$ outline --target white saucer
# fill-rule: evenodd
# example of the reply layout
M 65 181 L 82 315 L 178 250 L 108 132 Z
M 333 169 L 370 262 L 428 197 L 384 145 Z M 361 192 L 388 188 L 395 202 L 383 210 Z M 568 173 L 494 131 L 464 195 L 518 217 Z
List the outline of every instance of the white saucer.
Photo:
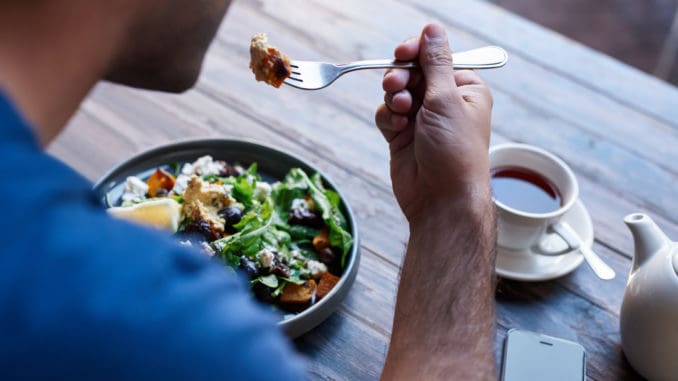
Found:
M 556 256 L 548 256 L 536 253 L 529 249 L 522 252 L 511 251 L 497 246 L 496 274 L 504 278 L 522 281 L 542 281 L 549 280 L 563 276 L 575 270 L 584 260 L 583 256 L 578 249 L 565 254 Z M 584 245 L 591 247 L 594 237 L 592 221 L 588 212 L 581 200 L 577 200 L 570 211 L 564 215 L 563 220 L 569 224 L 580 236 Z M 567 245 L 557 236 L 551 235 L 546 239 L 551 239 L 553 245 L 562 245 L 564 249 Z

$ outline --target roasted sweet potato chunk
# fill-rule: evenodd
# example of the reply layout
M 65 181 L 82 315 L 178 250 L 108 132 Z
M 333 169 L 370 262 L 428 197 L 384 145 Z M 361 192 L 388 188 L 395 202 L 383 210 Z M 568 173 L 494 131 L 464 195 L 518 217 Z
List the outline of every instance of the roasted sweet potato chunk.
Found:
M 157 168 L 155 172 L 149 177 L 147 181 L 148 189 L 148 197 L 156 197 L 160 195 L 158 192 L 162 190 L 169 191 L 173 189 L 175 182 L 175 177 L 171 174 L 161 168 Z
M 319 301 L 326 296 L 334 287 L 338 283 L 340 278 L 326 271 L 321 277 L 318 284 L 316 296 Z
M 320 253 L 321 252 L 326 248 L 330 247 L 329 240 L 329 230 L 325 225 L 324 227 L 320 229 L 320 231 L 318 235 L 314 237 L 312 243 L 316 251 Z
M 308 304 L 311 300 L 316 292 L 317 288 L 316 282 L 312 279 L 301 285 L 299 285 L 292 283 L 288 283 L 285 287 L 280 297 L 280 302 L 284 304 L 292 304 L 299 305 Z

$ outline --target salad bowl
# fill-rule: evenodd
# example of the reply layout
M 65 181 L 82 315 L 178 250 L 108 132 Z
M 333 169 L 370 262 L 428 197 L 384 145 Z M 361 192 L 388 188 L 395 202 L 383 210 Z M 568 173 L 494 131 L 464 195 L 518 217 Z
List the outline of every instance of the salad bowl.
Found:
M 145 178 L 151 175 L 156 168 L 166 166 L 171 163 L 188 163 L 206 155 L 231 163 L 238 163 L 245 167 L 257 162 L 259 174 L 263 180 L 272 182 L 282 181 L 292 168 L 298 168 L 307 173 L 318 173 L 327 189 L 337 192 L 341 200 L 339 208 L 345 217 L 347 229 L 353 239 L 351 248 L 346 256 L 341 275 L 338 282 L 327 295 L 307 308 L 295 314 L 281 314 L 280 327 L 289 337 L 294 338 L 302 335 L 318 325 L 332 314 L 346 296 L 355 280 L 359 264 L 359 237 L 354 215 L 344 196 L 324 174 L 306 161 L 283 151 L 257 143 L 240 140 L 218 139 L 203 139 L 178 142 L 150 149 L 122 162 L 102 177 L 94 186 L 95 195 L 105 207 L 116 206 L 123 195 L 126 179 L 131 176 Z

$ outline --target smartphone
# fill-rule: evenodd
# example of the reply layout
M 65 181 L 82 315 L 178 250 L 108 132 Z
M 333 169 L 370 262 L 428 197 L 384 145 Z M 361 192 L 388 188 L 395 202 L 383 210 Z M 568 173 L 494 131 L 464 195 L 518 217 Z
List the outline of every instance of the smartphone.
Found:
M 523 330 L 510 329 L 505 342 L 501 381 L 524 381 L 539 380 L 562 381 L 584 381 L 586 376 L 585 356 L 585 349 L 580 344 L 570 341 Z

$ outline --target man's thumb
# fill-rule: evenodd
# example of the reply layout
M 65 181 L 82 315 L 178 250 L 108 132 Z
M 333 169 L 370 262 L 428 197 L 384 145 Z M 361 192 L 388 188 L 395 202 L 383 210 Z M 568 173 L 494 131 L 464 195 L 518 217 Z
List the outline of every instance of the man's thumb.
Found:
M 444 27 L 437 23 L 433 23 L 425 26 L 422 33 L 420 46 L 419 59 L 422 70 L 424 74 L 426 86 L 426 96 L 441 97 L 446 97 L 456 92 L 456 87 L 454 76 L 452 54 Z

